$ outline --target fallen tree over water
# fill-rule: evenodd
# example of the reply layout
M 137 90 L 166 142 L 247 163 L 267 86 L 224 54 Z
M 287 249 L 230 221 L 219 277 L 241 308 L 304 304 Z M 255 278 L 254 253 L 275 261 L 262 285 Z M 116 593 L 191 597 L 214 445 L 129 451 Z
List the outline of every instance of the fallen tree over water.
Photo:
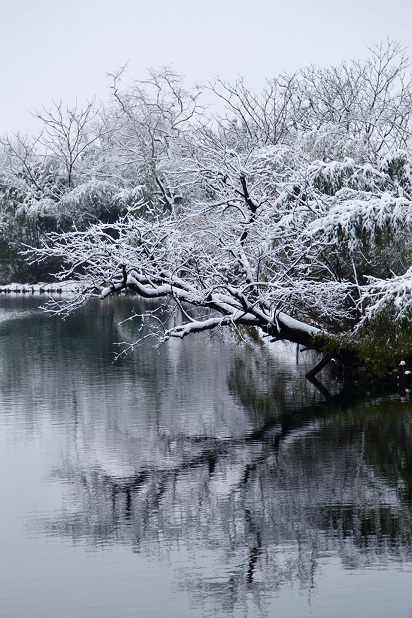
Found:
M 294 76 L 276 78 L 260 96 L 250 92 L 241 80 L 233 85 L 218 82 L 211 89 L 226 106 L 226 115 L 212 119 L 198 113 L 196 98 L 183 91 L 176 76 L 152 76 L 151 82 L 122 94 L 115 76 L 117 170 L 122 169 L 124 155 L 144 158 L 153 191 L 150 198 L 144 188 L 124 215 L 111 222 L 98 221 L 82 229 L 49 234 L 38 247 L 28 252 L 32 263 L 50 259 L 64 264 L 59 279 L 76 278 L 82 287 L 81 293 L 50 308 L 65 315 L 98 291 L 103 300 L 125 289 L 160 302 L 164 309 L 176 308 L 172 321 L 161 318 L 158 308 L 145 314 L 159 343 L 209 329 L 253 327 L 272 340 L 288 340 L 330 356 L 339 356 L 348 364 L 369 364 L 373 373 L 380 374 L 396 364 L 411 349 L 412 269 L 412 160 L 410 142 L 412 131 L 412 88 L 405 57 L 398 45 L 390 43 L 373 49 L 371 58 L 365 63 L 354 62 L 323 70 L 307 69 Z M 128 350 L 140 341 L 138 335 L 124 346 Z
M 161 301 L 164 307 L 174 307 L 177 312 L 172 322 L 160 318 L 158 305 L 144 316 L 158 342 L 162 343 L 170 338 L 183 338 L 194 333 L 212 329 L 254 327 L 272 340 L 287 340 L 323 353 L 341 356 L 346 362 L 356 358 L 358 341 L 383 314 L 381 307 L 383 295 L 379 293 L 376 280 L 359 285 L 355 262 L 351 259 L 355 279 L 337 277 L 331 266 L 331 259 L 338 256 L 337 248 L 317 240 L 313 230 L 320 220 L 307 205 L 292 208 L 291 217 L 284 213 L 274 215 L 272 204 L 261 203 L 246 230 L 239 206 L 234 209 L 229 205 L 196 205 L 182 213 L 150 221 L 133 212 L 115 224 L 97 224 L 86 230 L 50 236 L 48 244 L 32 253 L 32 259 L 42 259 L 43 255 L 51 255 L 69 264 L 61 273 L 61 277 L 77 277 L 82 291 L 75 296 L 52 302 L 51 310 L 66 314 L 98 292 L 102 300 L 127 289 L 145 298 Z M 393 291 L 392 301 L 385 306 L 392 323 L 404 328 L 408 313 L 408 293 L 398 295 Z M 396 286 L 399 278 L 386 279 L 385 295 L 391 282 Z M 138 333 L 135 340 L 125 346 L 129 349 L 140 341 Z M 303 210 L 300 226 L 296 210 Z M 395 365 L 401 360 L 394 357 Z

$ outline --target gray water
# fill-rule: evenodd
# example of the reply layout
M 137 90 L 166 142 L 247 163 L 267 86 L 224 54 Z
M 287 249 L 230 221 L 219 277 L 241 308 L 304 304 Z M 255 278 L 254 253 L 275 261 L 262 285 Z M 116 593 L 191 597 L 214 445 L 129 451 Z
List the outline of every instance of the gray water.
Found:
M 135 300 L 123 299 L 95 302 L 65 321 L 43 314 L 37 298 L 2 296 L 0 302 L 0 616 L 7 618 L 256 617 L 408 617 L 412 616 L 412 405 L 397 395 L 353 386 L 342 389 L 342 383 L 323 374 L 322 381 L 332 395 L 329 399 L 303 377 L 312 360 L 288 345 L 262 346 L 252 340 L 241 342 L 207 334 L 156 349 L 150 341 L 113 365 L 116 342 L 132 339 L 140 324 L 121 321 L 140 306 Z

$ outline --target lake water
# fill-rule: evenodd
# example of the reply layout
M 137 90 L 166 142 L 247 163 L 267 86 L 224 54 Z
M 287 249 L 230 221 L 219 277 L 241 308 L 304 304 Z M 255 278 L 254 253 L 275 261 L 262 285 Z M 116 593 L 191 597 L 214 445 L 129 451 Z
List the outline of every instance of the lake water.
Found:
M 314 360 L 285 345 L 265 346 L 207 335 L 170 343 L 156 350 L 150 341 L 113 365 L 115 343 L 133 338 L 139 323 L 122 322 L 139 304 L 131 299 L 96 301 L 64 321 L 41 312 L 39 298 L 2 296 L 0 302 L 0 616 L 7 618 L 78 618 L 317 617 L 412 617 L 412 405 L 398 396 L 352 386 L 345 388 L 325 371 L 321 380 L 332 396 L 328 398 L 302 377 Z

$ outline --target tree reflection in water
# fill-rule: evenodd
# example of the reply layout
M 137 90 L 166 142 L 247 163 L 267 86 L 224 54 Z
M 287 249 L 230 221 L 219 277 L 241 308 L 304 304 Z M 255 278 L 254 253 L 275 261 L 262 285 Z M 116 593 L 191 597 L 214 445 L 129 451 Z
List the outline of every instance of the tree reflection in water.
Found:
M 166 559 L 169 552 L 180 548 L 187 557 L 180 581 L 199 600 L 209 595 L 221 610 L 231 611 L 252 593 L 256 601 L 295 581 L 305 588 L 316 586 L 317 563 L 324 555 L 337 554 L 347 568 L 384 565 L 393 560 L 403 562 L 411 560 L 410 450 L 401 448 L 411 440 L 411 413 L 391 400 L 372 405 L 360 404 L 344 411 L 339 404 L 310 408 L 286 415 L 243 439 L 227 440 L 158 437 L 164 441 L 164 451 L 179 451 L 180 463 L 168 469 L 161 465 L 142 468 L 131 477 L 115 478 L 96 468 L 88 469 L 66 466 L 58 472 L 59 477 L 70 481 L 76 494 L 77 511 L 63 514 L 59 520 L 42 522 L 49 533 L 69 535 L 76 541 L 83 538 L 96 545 L 117 542 L 125 543 L 140 551 Z M 384 448 L 375 431 L 376 425 L 388 437 Z M 396 414 L 397 421 L 394 429 L 392 419 Z
M 295 367 L 292 352 L 280 360 L 266 347 L 254 352 L 252 347 L 216 341 L 209 345 L 204 337 L 162 348 L 159 353 L 148 347 L 115 367 L 107 362 L 110 336 L 104 334 L 122 318 L 114 302 L 99 316 L 88 313 L 83 316 L 88 340 L 72 359 L 65 353 L 63 367 L 56 370 L 56 355 L 50 366 L 49 333 L 37 339 L 32 351 L 40 360 L 36 371 L 29 362 L 15 379 L 32 386 L 39 370 L 49 390 L 45 397 L 65 389 L 71 394 L 60 404 L 60 424 L 68 432 L 64 456 L 52 471 L 51 478 L 66 482 L 66 499 L 60 514 L 32 520 L 36 530 L 101 547 L 120 542 L 152 558 L 178 563 L 178 585 L 188 590 L 193 602 L 209 608 L 210 615 L 222 615 L 251 602 L 263 613 L 267 601 L 285 586 L 297 585 L 305 590 L 316 589 L 320 561 L 337 555 L 345 567 L 353 569 L 411 561 L 412 431 L 411 405 L 390 397 L 356 394 L 352 386 L 326 401 L 303 377 L 304 367 Z M 51 320 L 53 341 L 59 336 L 63 347 L 73 347 L 73 321 L 65 326 Z M 11 376 L 3 366 L 1 377 L 3 393 Z M 82 353 L 88 362 L 79 366 Z

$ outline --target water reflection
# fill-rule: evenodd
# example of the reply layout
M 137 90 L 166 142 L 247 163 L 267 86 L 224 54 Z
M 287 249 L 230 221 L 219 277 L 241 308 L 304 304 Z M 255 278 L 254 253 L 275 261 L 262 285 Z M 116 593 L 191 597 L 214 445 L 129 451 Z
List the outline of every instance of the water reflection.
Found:
M 30 515 L 29 532 L 101 549 L 121 544 L 153 560 L 172 565 L 177 586 L 186 593 L 201 615 L 264 615 L 282 589 L 316 592 L 322 585 L 320 574 L 326 562 L 338 558 L 343 569 L 411 567 L 412 420 L 411 405 L 392 397 L 342 390 L 340 384 L 327 384 L 335 395 L 326 403 L 319 391 L 302 378 L 306 367 L 296 364 L 293 348 L 272 350 L 201 337 L 156 349 L 146 346 L 113 366 L 113 342 L 123 338 L 131 323 L 117 324 L 128 315 L 133 300 L 89 307 L 78 317 L 62 321 L 45 318 L 32 298 L 15 300 L 16 320 L 10 319 L 9 299 L 5 299 L 0 317 L 0 346 L 4 361 L 0 373 L 2 415 L 12 415 L 21 433 L 40 436 L 42 448 L 52 447 L 45 482 L 64 487 L 60 508 Z

